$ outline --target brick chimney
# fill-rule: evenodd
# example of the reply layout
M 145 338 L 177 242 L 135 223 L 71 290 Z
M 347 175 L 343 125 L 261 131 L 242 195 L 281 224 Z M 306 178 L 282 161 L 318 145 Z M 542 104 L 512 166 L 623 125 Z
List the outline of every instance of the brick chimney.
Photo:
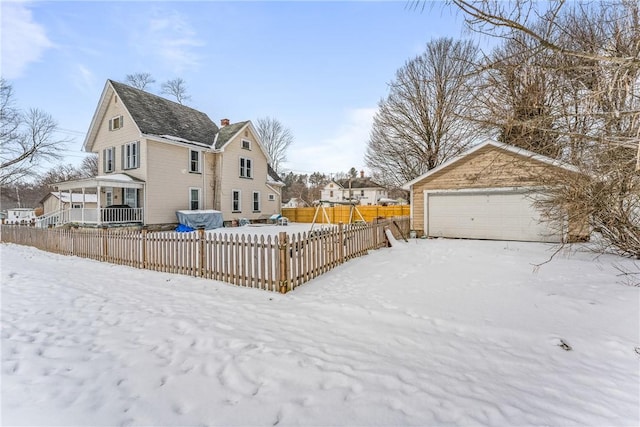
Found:
M 360 178 L 364 178 L 364 172 L 365 174 L 364 170 L 361 170 L 360 173 Z
M 226 118 L 222 119 L 221 118 L 220 124 L 221 122 L 221 127 L 228 126 L 230 124 L 230 120 Z

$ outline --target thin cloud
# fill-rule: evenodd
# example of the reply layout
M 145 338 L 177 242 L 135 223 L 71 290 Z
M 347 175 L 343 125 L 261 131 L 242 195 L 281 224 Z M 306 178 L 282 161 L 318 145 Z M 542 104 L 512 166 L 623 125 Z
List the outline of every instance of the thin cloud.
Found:
M 198 68 L 200 66 L 202 59 L 201 55 L 197 53 L 197 49 L 205 45 L 204 41 L 198 38 L 196 33 L 185 17 L 176 11 L 164 11 L 157 11 L 149 20 L 147 24 L 145 40 L 148 41 L 144 49 L 159 57 L 170 68 L 175 72 L 179 73 L 186 69 Z
M 358 108 L 347 110 L 342 124 L 338 126 L 336 134 L 319 142 L 299 147 L 292 147 L 287 165 L 295 165 L 295 169 L 307 171 L 342 172 L 347 172 L 352 166 L 359 170 L 364 169 L 364 157 L 376 108 Z
M 88 68 L 82 64 L 76 64 L 74 72 L 77 78 L 74 80 L 75 84 L 82 92 L 87 93 L 93 93 L 96 85 L 96 79 L 94 73 Z
M 30 64 L 38 61 L 46 50 L 54 45 L 48 38 L 44 27 L 33 20 L 33 16 L 26 3 L 18 2 L 2 2 L 1 9 L 1 41 L 2 77 L 9 79 L 20 78 Z

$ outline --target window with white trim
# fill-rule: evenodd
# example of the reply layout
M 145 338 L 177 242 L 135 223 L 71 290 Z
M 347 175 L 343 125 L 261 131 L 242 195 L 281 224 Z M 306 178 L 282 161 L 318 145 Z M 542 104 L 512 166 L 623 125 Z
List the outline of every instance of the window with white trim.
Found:
M 82 208 L 82 204 L 76 203 L 72 203 L 71 208 L 74 209 L 78 209 Z
M 200 167 L 201 162 L 200 161 L 201 154 L 199 151 L 193 150 L 189 150 L 190 154 L 189 155 L 190 160 L 189 163 L 189 171 L 192 173 L 199 173 L 201 172 Z
M 198 210 L 200 209 L 201 197 L 201 188 L 199 188 L 193 187 L 189 189 L 189 202 L 190 210 Z
M 253 206 L 253 212 L 260 212 L 261 208 L 260 203 L 260 192 L 258 191 L 254 191 L 253 194 L 253 200 L 252 198 Z
M 105 190 L 105 202 L 106 206 L 109 206 L 113 204 L 113 192 L 112 188 L 109 188 Z
M 247 150 L 251 150 L 251 141 L 243 139 L 241 142 L 241 144 L 242 148 Z
M 271 201 L 275 201 L 275 194 L 272 194 L 272 193 L 268 195 L 268 200 Z
M 140 157 L 139 140 L 134 142 L 128 143 L 122 146 L 122 157 L 123 169 L 132 169 L 140 167 Z
M 235 212 L 241 212 L 241 191 L 239 190 L 232 190 L 232 211 Z
M 121 129 L 123 126 L 123 117 L 122 115 L 111 118 L 109 121 L 109 130 L 111 131 Z
M 137 200 L 137 190 L 134 188 L 125 188 L 124 191 L 123 199 L 124 203 L 125 204 L 132 208 L 136 208 L 138 207 Z
M 114 171 L 115 169 L 115 147 L 111 147 L 103 150 L 103 169 L 105 173 L 109 173 Z
M 241 157 L 240 160 L 240 177 L 245 178 L 251 178 L 253 177 L 252 172 L 252 160 L 248 158 Z

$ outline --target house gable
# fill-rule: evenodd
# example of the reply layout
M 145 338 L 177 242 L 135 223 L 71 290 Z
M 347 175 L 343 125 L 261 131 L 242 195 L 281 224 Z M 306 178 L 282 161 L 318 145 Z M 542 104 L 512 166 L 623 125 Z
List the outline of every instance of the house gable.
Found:
M 133 141 L 140 137 L 141 131 L 133 119 L 126 106 L 115 92 L 111 86 L 107 84 L 104 89 L 97 108 L 95 112 L 84 142 L 83 147 L 84 151 L 98 153 L 104 148 L 117 145 L 121 145 L 124 141 Z M 113 129 L 110 122 L 115 118 L 119 118 L 120 122 L 120 128 Z
M 214 145 L 216 149 L 224 152 L 231 143 L 240 144 L 241 148 L 251 151 L 255 150 L 257 148 L 261 150 L 268 164 L 271 164 L 271 159 L 259 136 L 257 131 L 250 120 L 240 122 L 224 126 L 220 129 L 216 137 Z M 248 141 L 250 146 L 248 149 L 242 147 L 242 140 Z
M 558 173 L 577 172 L 573 166 L 511 146 L 493 141 L 488 141 L 474 147 L 470 150 L 411 181 L 403 186 L 404 190 L 428 189 L 488 188 L 497 186 L 506 187 L 513 187 L 537 185 L 541 182 L 540 177 L 550 173 Z
M 103 128 L 103 124 L 111 119 L 112 110 L 119 104 L 122 111 L 126 112 L 125 125 L 127 120 L 135 125 L 138 136 L 153 136 L 181 142 L 192 142 L 211 147 L 219 130 L 206 114 L 194 109 L 155 95 L 112 80 L 107 80 L 84 143 L 84 151 L 95 151 L 93 146 L 99 138 L 98 133 Z

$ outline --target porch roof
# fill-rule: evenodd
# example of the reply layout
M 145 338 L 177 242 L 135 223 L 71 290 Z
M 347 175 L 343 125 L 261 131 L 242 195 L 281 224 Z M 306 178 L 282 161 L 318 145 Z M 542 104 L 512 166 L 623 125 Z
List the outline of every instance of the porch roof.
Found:
M 59 190 L 68 190 L 88 188 L 108 187 L 129 188 L 144 188 L 145 182 L 141 180 L 132 177 L 126 174 L 112 174 L 83 179 L 55 183 L 51 186 Z

